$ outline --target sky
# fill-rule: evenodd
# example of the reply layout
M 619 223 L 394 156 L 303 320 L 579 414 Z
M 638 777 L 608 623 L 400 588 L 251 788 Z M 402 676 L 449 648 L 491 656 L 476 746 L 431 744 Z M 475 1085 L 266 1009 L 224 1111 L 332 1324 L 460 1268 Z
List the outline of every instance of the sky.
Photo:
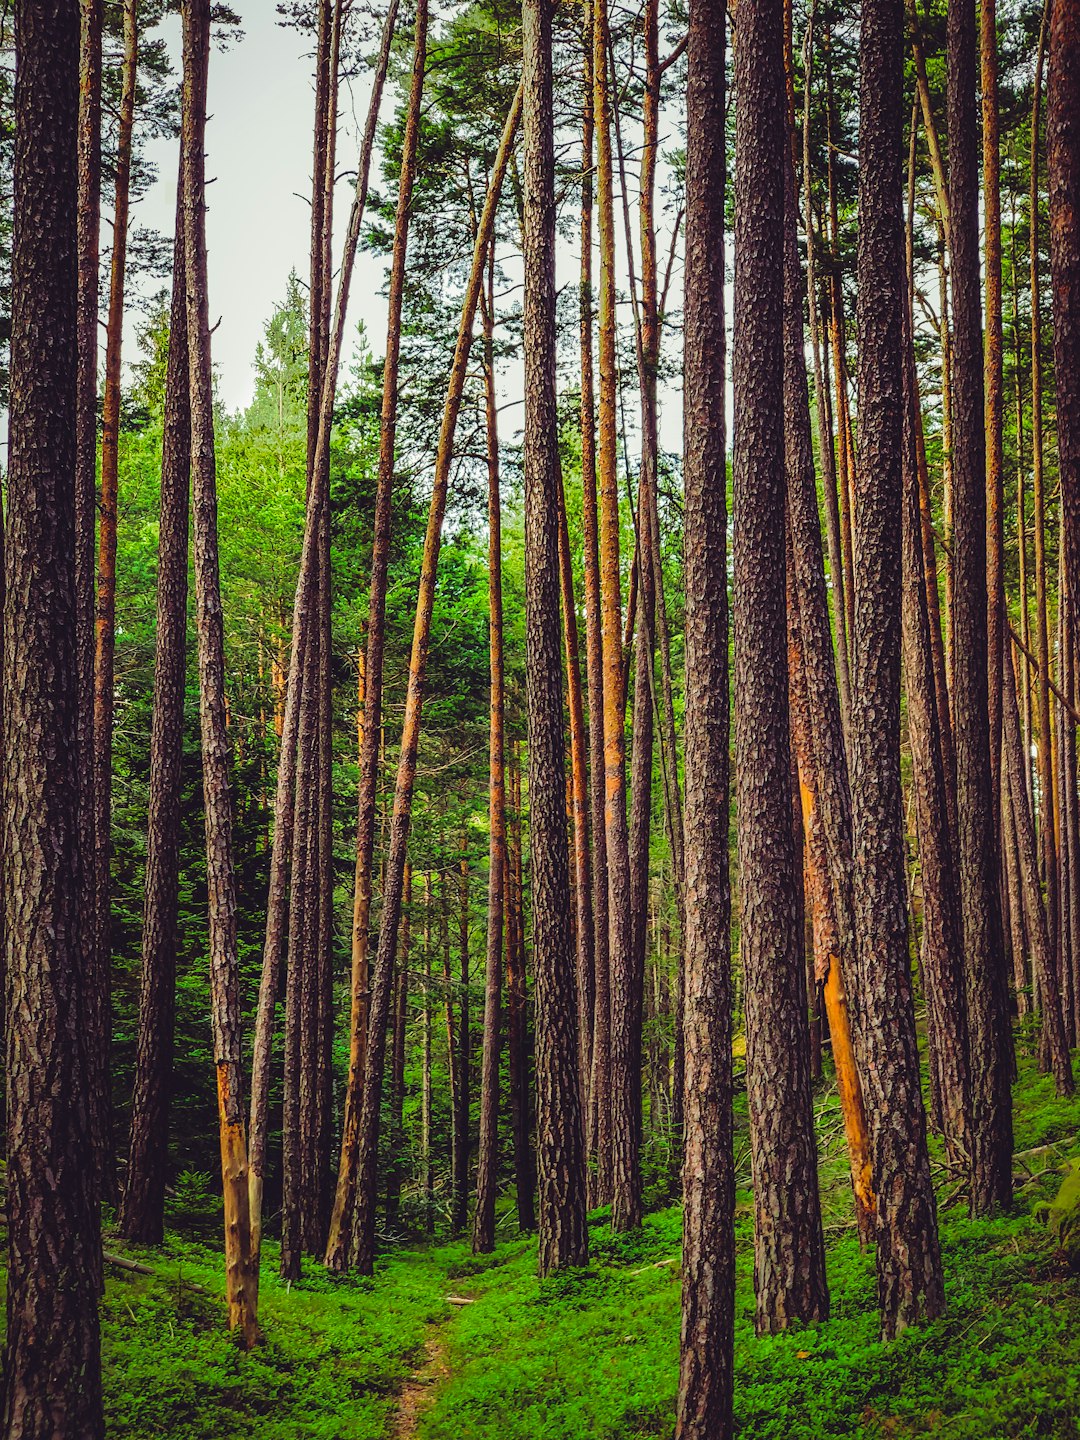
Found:
M 253 392 L 255 352 L 274 305 L 284 298 L 289 271 L 295 268 L 305 284 L 308 273 L 313 110 L 313 37 L 279 25 L 275 0 L 233 0 L 245 37 L 210 55 L 207 143 L 209 292 L 213 356 L 221 401 L 230 412 L 245 408 Z M 362 319 L 373 353 L 381 355 L 385 349 L 386 303 L 383 291 L 388 259 L 359 252 L 352 283 L 346 337 L 354 337 Z M 157 166 L 157 178 L 136 208 L 132 223 L 173 234 L 178 142 L 160 139 L 149 146 L 146 154 Z M 342 89 L 337 146 L 338 175 L 354 171 L 371 86 L 367 71 Z M 660 438 L 663 449 L 675 450 L 681 447 L 681 398 L 677 383 L 660 385 Z M 521 425 L 522 368 L 518 362 L 505 366 L 499 384 L 501 406 L 507 410 L 507 440 Z M 339 179 L 335 200 L 335 264 L 340 256 L 352 195 L 351 178 Z M 559 238 L 557 285 L 576 287 L 579 262 L 576 247 Z M 165 31 L 178 75 L 180 67 L 179 22 L 172 16 Z M 625 255 L 622 223 L 616 223 L 618 284 L 625 286 Z M 508 289 L 520 284 L 520 257 L 506 254 Z M 129 360 L 136 355 L 133 314 L 129 311 L 124 350 Z M 677 265 L 672 287 L 672 306 L 681 304 L 681 267 Z M 674 116 L 666 116 L 662 149 L 673 140 Z M 660 254 L 666 260 L 669 232 L 661 221 Z M 390 86 L 383 99 L 384 118 L 394 102 Z M 351 354 L 346 349 L 341 372 L 347 373 Z M 379 161 L 375 155 L 371 180 L 377 181 Z M 669 336 L 668 346 L 678 346 L 678 336 Z
M 252 395 L 255 350 L 274 305 L 283 299 L 290 269 L 307 281 L 312 158 L 313 86 L 312 37 L 278 25 L 275 0 L 238 0 L 244 39 L 211 54 L 207 138 L 208 206 L 207 225 L 209 288 L 213 354 L 221 400 L 230 412 L 245 407 Z M 177 141 L 161 139 L 148 147 L 147 155 L 157 165 L 157 179 L 136 208 L 132 222 L 172 235 L 176 191 Z M 348 334 L 363 318 L 376 351 L 382 350 L 386 311 L 382 290 L 384 259 L 360 253 L 351 290 Z M 370 78 L 366 73 L 342 92 L 338 144 L 338 172 L 354 169 L 359 143 L 359 124 L 367 108 Z M 336 191 L 336 225 L 339 255 L 352 194 L 350 183 L 343 179 Z M 172 20 L 167 33 L 179 73 L 179 26 Z M 124 345 L 128 355 L 134 355 L 134 334 Z

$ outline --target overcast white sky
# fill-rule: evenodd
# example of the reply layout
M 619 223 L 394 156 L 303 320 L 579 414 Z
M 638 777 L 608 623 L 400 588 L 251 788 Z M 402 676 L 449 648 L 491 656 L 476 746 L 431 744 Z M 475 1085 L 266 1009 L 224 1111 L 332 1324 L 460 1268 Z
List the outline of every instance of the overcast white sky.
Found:
M 274 305 L 283 298 L 289 271 L 295 268 L 306 283 L 308 262 L 313 95 L 313 38 L 279 25 L 275 0 L 233 0 L 242 20 L 243 40 L 211 54 L 207 143 L 209 280 L 211 323 L 219 322 L 212 341 L 221 398 L 230 412 L 245 407 L 252 396 L 254 352 Z M 386 306 L 382 292 L 388 260 L 360 252 L 351 290 L 347 336 L 354 336 L 361 318 L 376 356 L 385 348 Z M 177 149 L 174 139 L 155 142 L 147 152 L 157 166 L 158 179 L 135 210 L 134 223 L 173 234 Z M 370 76 L 366 73 L 342 91 L 337 149 L 339 175 L 354 168 L 369 98 Z M 669 450 L 681 447 L 681 397 L 677 384 L 661 386 L 661 445 Z M 509 439 L 522 422 L 520 365 L 506 367 L 500 382 Z M 340 254 L 352 193 L 351 179 L 338 183 L 335 210 L 335 264 Z M 579 262 L 575 247 L 560 239 L 557 283 L 576 287 Z M 179 23 L 174 16 L 166 29 L 179 74 Z M 626 275 L 621 212 L 616 225 L 619 276 Z M 681 305 L 681 264 L 672 284 L 671 306 Z M 130 360 L 136 353 L 131 313 L 124 351 Z M 515 255 L 506 267 L 510 284 L 521 278 Z M 661 221 L 660 252 L 666 258 L 669 231 Z M 663 144 L 672 143 L 674 117 L 668 117 Z M 389 87 L 383 99 L 384 119 L 395 100 Z M 630 196 L 636 211 L 636 186 Z M 631 428 L 636 407 L 630 404 Z
M 245 39 L 211 55 L 209 82 L 209 120 L 207 138 L 208 214 L 207 218 L 211 323 L 221 319 L 212 341 L 222 400 L 229 411 L 245 406 L 252 395 L 254 351 L 274 304 L 283 299 L 288 274 L 294 267 L 306 283 L 308 266 L 313 99 L 311 38 L 277 24 L 275 0 L 237 0 Z M 171 235 L 174 221 L 177 151 L 174 139 L 155 142 L 147 152 L 158 168 L 158 180 L 135 210 L 134 222 Z M 386 304 L 381 294 L 384 260 L 360 254 L 351 292 L 349 333 L 363 317 L 377 354 L 383 349 Z M 338 172 L 354 168 L 359 128 L 353 115 L 363 118 L 368 102 L 369 76 L 363 75 L 342 97 L 338 150 Z M 346 180 L 338 186 L 336 220 L 344 231 L 352 189 Z M 179 24 L 171 19 L 167 33 L 179 68 Z M 132 356 L 134 336 L 124 347 Z

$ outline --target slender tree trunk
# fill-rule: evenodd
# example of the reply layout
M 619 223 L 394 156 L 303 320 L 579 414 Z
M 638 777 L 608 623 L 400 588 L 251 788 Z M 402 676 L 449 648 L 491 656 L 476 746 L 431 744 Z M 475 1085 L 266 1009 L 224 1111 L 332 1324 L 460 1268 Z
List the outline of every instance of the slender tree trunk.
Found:
M 354 910 L 354 935 L 365 947 L 370 913 L 382 694 L 386 595 L 392 511 L 399 360 L 408 226 L 416 165 L 416 154 L 426 52 L 428 9 L 426 0 L 418 0 L 411 85 L 403 143 L 389 295 L 386 357 L 384 361 L 377 490 L 367 631 L 364 750 L 361 762 L 361 780 L 364 790 L 358 806 L 357 869 L 359 897 Z M 327 1268 L 342 1270 L 347 1265 L 349 1240 L 343 1220 L 353 1211 L 353 1245 L 359 1249 L 361 1273 L 372 1273 L 374 1237 L 374 1174 L 361 1176 L 360 1133 L 369 1099 L 368 1071 L 376 1047 L 380 1082 L 385 1048 L 389 981 L 387 977 L 381 1017 L 381 1039 L 366 1048 L 354 1160 L 348 1112 L 339 1179 L 326 1256 Z M 377 1036 L 374 1013 L 369 1016 L 369 1034 Z M 366 1206 L 364 1224 L 359 1223 L 358 1201 Z M 347 1107 L 358 1104 L 354 1094 L 348 1095 Z M 329 431 L 329 417 L 324 408 L 324 423 Z M 350 1091 L 355 1090 L 350 1065 Z M 376 1092 L 374 1102 L 377 1108 L 381 1096 Z
M 996 0 L 980 0 L 980 80 L 982 123 L 985 301 L 984 374 L 987 516 L 988 668 L 989 731 L 992 796 L 997 832 L 1000 836 L 1000 796 L 1002 709 L 1002 673 L 1005 625 L 1007 617 L 1004 564 L 1004 460 L 1003 445 L 1004 411 L 1001 198 Z
M 425 873 L 424 890 L 422 1053 L 421 1148 L 422 1179 L 426 1230 L 433 1235 L 435 1222 L 433 1161 L 432 1154 L 433 1086 L 432 1062 L 433 1056 L 432 974 L 432 895 L 431 872 Z
M 707 0 L 690 0 L 687 87 L 684 433 L 684 535 L 686 720 L 685 725 L 685 946 L 682 1026 L 685 1038 L 682 1301 L 676 1440 L 728 1440 L 732 1433 L 735 1289 L 733 1121 L 732 1117 L 729 826 L 729 707 L 725 389 L 724 223 L 726 199 L 725 10 Z
M 813 49 L 813 11 L 811 7 L 804 53 L 805 103 L 803 122 L 804 225 L 807 251 L 806 284 L 810 324 L 820 460 L 822 475 L 831 584 L 836 672 L 845 734 L 849 728 L 851 703 L 848 641 L 844 595 L 844 575 L 839 504 L 836 475 L 836 457 L 833 449 L 828 408 L 828 384 L 823 365 L 812 199 L 812 170 L 810 140 L 811 72 Z
M 522 803 L 520 755 L 516 745 L 511 745 L 512 774 L 511 833 L 508 849 L 508 913 L 512 920 L 507 926 L 506 985 L 507 993 L 507 1033 L 510 1100 L 519 1229 L 528 1233 L 536 1228 L 534 1195 L 535 1181 L 532 1152 L 530 1144 L 531 1122 L 527 1020 L 527 992 L 525 952 L 522 855 Z
M 408 999 L 411 884 L 411 865 L 406 861 L 403 883 L 402 911 L 392 1010 L 392 1039 L 390 1085 L 390 1121 L 388 1138 L 386 1216 L 387 1227 L 392 1231 L 399 1225 L 400 1198 L 404 1167 L 405 1040 Z
M 606 1204 L 611 1197 L 609 916 L 607 849 L 604 815 L 605 793 L 603 711 L 603 675 L 593 345 L 593 157 L 595 88 L 593 74 L 594 21 L 592 0 L 584 0 L 584 103 L 582 181 L 580 310 L 583 564 L 589 735 L 592 896 L 594 919 L 594 1001 L 588 1110 L 586 1119 L 591 1204 Z
M 474 1253 L 491 1253 L 495 1238 L 495 1208 L 498 1162 L 498 1115 L 500 1055 L 500 1021 L 506 879 L 505 712 L 500 483 L 497 404 L 493 347 L 494 297 L 494 242 L 489 247 L 487 298 L 483 306 L 485 399 L 487 435 L 488 501 L 489 690 L 490 700 L 489 761 L 489 863 L 482 1062 L 476 1204 L 472 1241 Z
M 182 191 L 178 190 L 161 469 L 161 498 L 158 545 L 157 620 L 139 1026 L 127 1177 L 120 1227 L 125 1239 L 144 1244 L 161 1244 L 164 1234 L 164 1206 L 168 1164 L 168 1128 L 171 1093 L 178 923 L 181 775 L 186 667 L 189 499 L 191 456 Z
M 492 177 L 475 240 L 473 258 L 444 411 L 422 560 L 401 744 L 395 787 L 393 819 L 383 892 L 383 904 L 370 1007 L 369 1036 L 357 1152 L 358 1187 L 373 1186 L 378 1134 L 378 1092 L 380 1087 L 386 1015 L 384 990 L 391 974 L 400 912 L 402 878 L 418 752 L 424 690 L 441 537 L 455 433 L 472 339 L 473 322 L 484 279 L 484 264 L 493 233 L 495 214 L 520 115 L 520 90 L 507 116 Z M 363 1194 L 358 1195 L 357 1243 L 361 1266 L 369 1264 L 368 1252 L 373 1244 L 373 1215 Z M 464 1223 L 465 1190 L 456 1190 L 459 1226 Z M 463 1171 L 456 1178 L 464 1184 Z
M 952 658 L 958 805 L 961 909 L 967 985 L 973 1116 L 971 1207 L 977 1215 L 1010 1205 L 1012 1136 L 1007 984 L 991 788 L 987 682 L 986 477 L 981 311 L 979 295 L 975 0 L 950 0 L 948 18 L 948 132 L 951 138 L 949 200 L 952 250 L 954 453 L 952 471 L 956 544 L 953 553 Z
M 577 1057 L 576 1001 L 571 938 L 559 651 L 558 544 L 558 470 L 555 344 L 555 203 L 552 92 L 552 6 L 549 0 L 525 0 L 523 7 L 524 179 L 525 559 L 528 724 L 536 1018 L 537 1143 L 539 1206 L 539 1275 L 587 1262 L 585 1162 Z M 597 46 L 603 74 L 603 43 Z
M 467 855 L 467 833 L 463 830 L 461 838 L 462 857 L 459 863 L 458 897 L 459 905 L 459 957 L 457 1051 L 454 1058 L 457 1074 L 454 1096 L 455 1118 L 453 1130 L 451 1226 L 455 1232 L 461 1231 L 467 1222 L 468 1170 L 470 1146 L 471 1088 L 471 1040 L 469 987 L 470 949 L 469 924 L 469 869 Z
M 586 760 L 587 740 L 584 720 L 576 604 L 564 492 L 560 472 L 559 495 L 559 556 L 570 744 L 571 792 L 570 817 L 574 840 L 573 878 L 579 1039 L 578 1044 L 583 1117 L 589 1113 L 589 1086 L 592 1062 L 591 1045 L 594 1021 L 594 948 L 593 913 L 589 859 L 589 802 Z
M 91 776 L 95 773 L 94 725 L 95 721 L 97 457 L 98 344 L 100 273 L 101 109 L 103 0 L 81 0 L 78 138 L 78 273 L 75 525 L 76 652 L 78 671 L 78 722 L 79 774 Z M 99 1034 L 104 1015 L 95 1010 L 110 992 L 104 935 L 97 919 L 97 869 L 89 860 L 80 866 L 80 929 L 84 951 L 83 965 L 88 993 L 88 1018 Z M 91 1122 L 94 1126 L 95 1164 L 100 1168 L 109 1164 L 106 1101 L 108 1095 L 107 1052 L 96 1043 L 88 1057 L 88 1083 L 92 1097 Z M 79 852 L 85 857 L 95 856 L 96 800 L 93 784 L 79 786 Z
M 1034 83 L 1031 128 L 1029 214 L 1030 252 L 1032 443 L 1033 517 L 1034 541 L 1036 638 L 1038 681 L 1038 743 L 1036 755 L 1039 805 L 1038 825 L 1041 844 L 1041 864 L 1050 915 L 1051 946 L 1056 950 L 1057 877 L 1055 837 L 1056 827 L 1053 779 L 1051 724 L 1049 628 L 1046 564 L 1046 523 L 1043 428 L 1042 331 L 1040 274 L 1039 151 L 1042 79 L 1051 7 L 1050 0 L 1046 0 L 1039 40 Z
M 631 925 L 629 842 L 626 808 L 625 701 L 621 620 L 618 486 L 616 462 L 616 390 L 615 248 L 608 51 L 607 0 L 593 0 L 593 73 L 601 272 L 599 302 L 599 417 L 598 451 L 600 571 L 605 799 L 604 819 L 608 871 L 611 1176 L 612 1225 L 616 1231 L 636 1228 L 642 1218 L 638 1138 L 640 1097 L 634 1090 L 634 968 Z
M 785 204 L 783 170 L 774 159 L 790 152 L 783 67 L 783 18 L 780 0 L 742 0 L 736 49 L 736 267 L 734 367 L 735 420 L 734 479 L 735 700 L 743 964 L 746 984 L 747 1080 L 755 1195 L 755 1280 L 757 1329 L 764 1334 L 828 1314 L 810 1092 L 805 983 L 796 937 L 785 626 L 783 253 Z
M 7 1332 L 4 1357 L 3 1434 L 15 1440 L 97 1440 L 103 1436 L 97 1299 L 101 1282 L 101 1250 L 92 1135 L 85 952 L 80 933 L 80 790 L 90 779 L 79 763 L 76 542 L 79 15 L 75 0 L 44 7 L 21 0 L 14 11 L 16 52 L 10 417 L 3 659 L 3 909 L 6 1045 Z
M 639 222 L 641 253 L 640 323 L 637 328 L 642 442 L 637 514 L 637 548 L 640 578 L 639 614 L 634 644 L 634 699 L 633 703 L 629 859 L 632 960 L 630 999 L 630 1082 L 640 1147 L 642 1031 L 649 888 L 649 857 L 652 825 L 654 749 L 656 590 L 652 516 L 657 504 L 657 372 L 660 345 L 655 220 L 655 187 L 659 140 L 660 105 L 659 0 L 646 0 L 643 16 L 645 72 L 643 98 L 643 136 L 640 172 Z
M 98 1090 L 92 1097 L 91 1120 L 103 1194 L 108 1198 L 115 1193 L 108 1080 L 111 1039 L 111 960 L 110 903 L 112 752 L 114 716 L 114 680 L 120 390 L 132 142 L 138 60 L 138 0 L 123 0 L 123 56 L 118 131 L 112 251 L 102 414 L 102 447 L 97 598 L 95 622 L 94 760 L 95 920 L 99 930 L 95 945 L 96 985 L 88 1013 L 94 1052 L 99 1058 L 91 1073 Z
M 225 1219 L 226 1286 L 230 1328 L 237 1329 L 246 1349 L 257 1341 L 257 1259 L 251 1247 L 247 1149 L 244 1124 L 240 994 L 224 673 L 224 643 L 217 542 L 217 511 L 210 331 L 206 273 L 205 199 L 205 124 L 211 17 L 210 0 L 190 0 L 184 14 L 184 66 L 182 162 L 193 491 L 194 546 L 210 942 L 211 1012 L 218 1098 Z
M 792 742 L 797 759 L 801 828 L 805 842 L 806 887 L 809 892 L 813 952 L 815 960 L 809 979 L 821 986 L 828 1022 L 834 1066 L 850 1162 L 856 1216 L 861 1244 L 873 1239 L 875 1203 L 872 1184 L 869 1134 L 861 1083 L 855 1062 L 850 1014 L 843 978 L 837 910 L 817 796 L 813 742 L 813 714 L 809 701 L 801 608 L 794 580 L 797 563 L 788 527 L 788 671 Z
M 1074 0 L 1057 0 L 1052 9 L 1050 32 L 1046 137 L 1055 366 L 1060 487 L 1062 511 L 1062 556 L 1067 583 L 1074 667 L 1080 672 L 1080 13 Z
M 1010 800 L 1015 827 L 1025 918 L 1032 945 L 1035 979 L 1041 995 L 1043 1032 L 1058 1096 L 1072 1096 L 1075 1088 L 1066 1032 L 1059 977 L 1051 944 L 1046 905 L 1039 884 L 1035 829 L 1022 784 L 1021 736 L 1012 662 L 1004 667 L 1004 715 Z
M 940 1107 L 940 1125 L 951 1164 L 966 1167 L 971 1153 L 971 1109 L 967 1017 L 957 876 L 949 822 L 946 772 L 936 691 L 923 550 L 920 506 L 919 401 L 913 348 L 910 298 L 906 296 L 903 323 L 902 627 L 908 727 L 914 774 L 916 823 L 923 896 L 922 965 L 927 1012 L 930 1062 Z

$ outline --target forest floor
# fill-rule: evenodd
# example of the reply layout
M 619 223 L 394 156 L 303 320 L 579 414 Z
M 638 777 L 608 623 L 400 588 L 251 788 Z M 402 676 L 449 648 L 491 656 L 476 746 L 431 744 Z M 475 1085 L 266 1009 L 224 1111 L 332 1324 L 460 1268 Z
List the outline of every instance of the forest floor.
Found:
M 220 1254 L 212 1238 L 170 1232 L 164 1251 L 121 1251 L 156 1272 L 153 1276 L 109 1266 L 104 1316 L 105 1387 L 110 1440 L 234 1440 L 379 1440 L 392 1436 L 437 1440 L 664 1440 L 672 1434 L 678 1356 L 680 1210 L 669 1204 L 652 1212 L 638 1235 L 612 1237 L 602 1212 L 591 1217 L 592 1261 L 588 1269 L 537 1282 L 534 1239 L 510 1237 L 490 1256 L 472 1257 L 466 1242 L 388 1249 L 374 1280 L 338 1279 L 312 1263 L 291 1289 L 276 1278 L 274 1246 L 265 1253 L 261 1303 L 266 1342 L 249 1356 L 238 1352 L 222 1325 Z M 851 1220 L 850 1193 L 835 1095 L 826 1085 L 816 1097 L 833 1318 L 782 1336 L 759 1339 L 753 1333 L 751 1201 L 745 1135 L 736 1138 L 739 1169 L 736 1411 L 738 1435 L 754 1440 L 938 1436 L 958 1440 L 1080 1436 L 1080 1285 L 1032 1210 L 1059 1186 L 1063 1162 L 1080 1152 L 1080 1101 L 1057 1101 L 1050 1081 L 1024 1062 L 1016 1089 L 1017 1209 L 994 1221 L 972 1221 L 941 1167 L 940 1220 L 948 1298 L 948 1314 L 886 1346 L 877 1339 L 873 1253 L 861 1252 Z

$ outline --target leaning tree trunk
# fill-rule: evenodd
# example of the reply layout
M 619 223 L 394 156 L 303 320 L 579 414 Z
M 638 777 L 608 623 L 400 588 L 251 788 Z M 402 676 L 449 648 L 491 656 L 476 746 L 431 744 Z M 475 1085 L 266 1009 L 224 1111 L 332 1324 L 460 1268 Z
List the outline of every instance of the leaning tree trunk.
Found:
M 224 639 L 218 555 L 212 371 L 207 281 L 205 218 L 205 124 L 211 17 L 211 0 L 190 0 L 184 12 L 184 64 L 182 161 L 193 493 L 193 526 L 209 922 L 211 1013 L 218 1100 L 225 1223 L 226 1288 L 230 1328 L 237 1329 L 245 1349 L 257 1342 L 257 1264 L 251 1246 L 247 1148 L 244 1121 L 240 999 L 228 738 L 225 707 Z
M 438 563 L 456 429 L 471 346 L 474 318 L 484 280 L 486 255 L 492 239 L 499 196 L 517 131 L 520 114 L 520 90 L 508 113 L 474 245 L 473 260 L 461 318 L 440 434 L 422 561 L 397 774 L 377 952 L 371 990 L 369 1031 L 357 1153 L 358 1157 L 357 1240 L 359 1264 L 364 1267 L 373 1256 L 373 1216 L 363 1189 L 374 1184 L 379 1120 L 378 1106 L 386 1023 L 385 988 L 392 971 L 400 912 L 404 861 L 410 827 Z M 456 1225 L 464 1224 L 466 1199 L 464 1171 L 455 1159 Z M 455 1131 L 455 1158 L 468 1139 Z
M 410 92 L 402 150 L 388 308 L 388 334 L 383 376 L 378 473 L 367 630 L 364 748 L 360 768 L 362 791 L 358 803 L 356 882 L 358 892 L 354 909 L 354 946 L 364 947 L 359 964 L 354 950 L 352 1019 L 354 1028 L 367 1008 L 371 1035 L 373 1005 L 357 1004 L 356 978 L 364 973 L 371 900 L 382 698 L 386 598 L 391 530 L 401 329 L 408 231 L 413 190 L 427 43 L 428 0 L 418 0 Z M 361 1229 L 355 1212 L 361 1181 L 360 1138 L 372 1047 L 363 1045 L 353 1033 L 342 1154 L 325 1260 L 327 1268 L 341 1271 L 347 1267 L 350 1246 Z M 324 394 L 319 441 L 328 465 L 331 406 Z M 364 1073 L 356 1073 L 352 1061 L 363 1048 Z M 368 1201 L 373 1224 L 374 1176 L 370 1177 Z M 345 1222 L 353 1214 L 352 1238 Z M 339 323 L 343 323 L 343 310 L 339 305 Z M 385 1009 L 382 1024 L 385 1050 Z
M 949 192 L 954 330 L 953 365 L 953 509 L 954 513 L 952 658 L 962 920 L 968 997 L 973 1118 L 971 1207 L 979 1215 L 1010 1205 L 1012 1194 L 1011 1054 L 1007 1012 L 1007 984 L 991 784 L 987 673 L 986 468 L 983 390 L 982 322 L 979 291 L 975 0 L 950 0 L 948 18 L 948 132 L 951 140 Z
M 157 621 L 150 767 L 140 1009 L 128 1168 L 120 1228 L 125 1238 L 138 1243 L 159 1245 L 163 1239 L 173 1052 L 180 860 L 180 816 L 186 665 L 189 503 L 191 448 L 182 189 L 178 191 L 162 449 L 157 591 Z
M 737 754 L 738 858 L 742 897 L 741 946 L 746 988 L 747 1080 L 755 1196 L 755 1280 L 757 1329 L 764 1334 L 828 1315 L 828 1304 L 811 1101 L 805 982 L 795 925 L 795 880 L 791 805 L 785 619 L 785 491 L 783 397 L 784 166 L 775 163 L 789 145 L 783 62 L 782 4 L 777 0 L 741 0 L 736 51 L 736 268 L 734 362 L 735 428 L 734 465 L 735 721 Z
M 77 158 L 79 18 L 75 0 L 43 6 L 21 0 L 15 11 L 16 56 L 10 421 L 3 660 L 3 905 L 6 1044 L 7 1333 L 4 1358 L 3 1433 L 15 1440 L 98 1440 L 103 1435 L 97 1302 L 101 1273 L 100 1225 L 94 1173 L 80 914 L 79 796 L 90 775 L 80 768 L 76 650 L 75 505 L 77 386 Z
M 525 434 L 524 438 L 526 645 L 536 1021 L 537 1137 L 540 1276 L 588 1261 L 584 1143 L 578 1081 L 575 979 L 571 929 L 562 732 L 558 572 L 558 432 L 556 406 L 555 299 L 555 194 L 552 92 L 552 0 L 526 0 L 523 5 L 524 273 Z
M 725 81 L 725 13 L 709 0 L 691 0 L 689 11 L 686 180 L 684 558 L 686 648 L 684 1033 L 685 1037 L 683 1281 L 677 1440 L 729 1440 L 732 1430 L 734 1295 L 734 1171 L 732 1127 L 729 829 L 729 733 L 725 391 L 724 223 L 726 190 Z

